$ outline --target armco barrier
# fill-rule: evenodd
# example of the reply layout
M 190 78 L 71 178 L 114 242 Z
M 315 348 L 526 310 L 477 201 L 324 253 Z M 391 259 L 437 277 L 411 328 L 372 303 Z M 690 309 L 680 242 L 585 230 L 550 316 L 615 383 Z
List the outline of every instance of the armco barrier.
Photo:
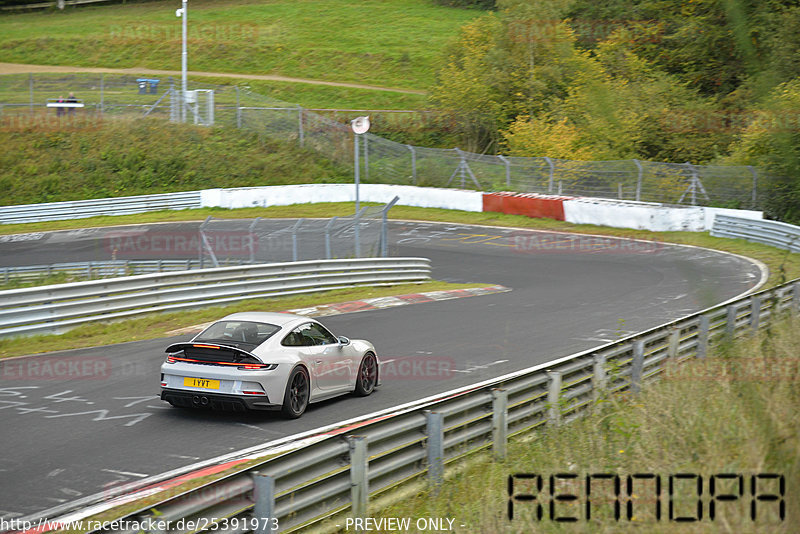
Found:
M 56 333 L 87 322 L 122 318 L 150 312 L 173 311 L 203 306 L 224 304 L 241 300 L 367 285 L 390 284 L 430 280 L 430 260 L 423 258 L 370 258 L 366 259 L 326 260 L 240 266 L 147 275 L 0 291 L 0 337 L 23 334 Z
M 717 215 L 712 228 L 711 235 L 716 237 L 739 238 L 772 246 L 793 252 L 800 252 L 800 228 L 789 224 L 775 221 L 746 219 L 722 215 Z
M 200 191 L 185 192 L 111 198 L 22 205 L 0 206 L 0 224 L 24 223 L 85 218 L 103 215 L 122 215 L 164 210 L 198 208 L 202 207 Z
M 658 378 L 674 366 L 694 358 L 704 358 L 713 344 L 766 327 L 780 311 L 800 312 L 800 282 L 795 281 L 725 303 L 614 342 L 524 370 L 382 412 L 372 414 L 337 431 L 327 431 L 305 446 L 279 452 L 261 463 L 221 479 L 147 505 L 123 518 L 128 521 L 145 521 L 149 518 L 173 522 L 167 534 L 182 532 L 174 527 L 179 519 L 202 520 L 198 531 L 221 533 L 268 532 L 264 521 L 254 530 L 252 518 L 277 518 L 280 531 L 294 531 L 311 526 L 325 527 L 342 521 L 343 513 L 365 518 L 369 499 L 392 500 L 391 492 L 417 484 L 442 484 L 446 465 L 477 451 L 491 449 L 496 457 L 504 458 L 508 438 L 544 425 L 569 422 L 605 394 L 626 390 L 638 391 L 646 381 Z M 64 521 L 85 517 L 74 511 L 60 520 Z M 153 495 L 151 485 L 141 491 Z M 118 534 L 124 531 L 104 530 Z

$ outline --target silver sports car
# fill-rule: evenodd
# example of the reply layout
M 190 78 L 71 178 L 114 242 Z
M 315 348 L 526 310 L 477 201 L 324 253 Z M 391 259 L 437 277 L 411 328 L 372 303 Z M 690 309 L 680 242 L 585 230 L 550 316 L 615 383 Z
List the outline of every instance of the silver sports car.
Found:
M 281 313 L 244 312 L 232 314 L 214 323 L 188 342 L 171 344 L 166 350 L 168 356 L 161 368 L 161 399 L 180 407 L 202 407 L 240 411 L 280 409 L 287 418 L 301 417 L 309 403 L 352 392 L 360 396 L 370 395 L 379 383 L 379 363 L 374 346 L 366 341 L 337 337 L 316 320 L 303 316 Z

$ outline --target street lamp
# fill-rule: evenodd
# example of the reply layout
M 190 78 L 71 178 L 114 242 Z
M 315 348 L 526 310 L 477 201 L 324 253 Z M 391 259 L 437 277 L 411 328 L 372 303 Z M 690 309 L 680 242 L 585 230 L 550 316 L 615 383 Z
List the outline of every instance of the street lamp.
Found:
M 360 208 L 359 190 L 360 182 L 360 177 L 359 172 L 360 168 L 359 153 L 359 147 L 361 140 L 361 135 L 365 134 L 370 129 L 370 123 L 368 115 L 351 120 L 351 127 L 354 133 L 354 139 L 355 195 L 355 253 L 356 257 L 360 257 L 360 236 L 359 232 L 360 222 L 359 214 Z
M 180 121 L 185 123 L 186 110 L 185 112 L 187 87 L 187 15 L 188 11 L 187 4 L 187 0 L 182 0 L 182 8 L 177 9 L 175 13 L 177 17 L 182 17 L 182 53 L 181 62 L 182 66 L 181 101 Z

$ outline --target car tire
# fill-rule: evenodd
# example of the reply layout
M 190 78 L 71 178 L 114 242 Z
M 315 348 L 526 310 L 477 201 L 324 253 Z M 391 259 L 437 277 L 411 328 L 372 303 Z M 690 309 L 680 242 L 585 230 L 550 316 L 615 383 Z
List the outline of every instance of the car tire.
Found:
M 367 353 L 361 361 L 356 379 L 355 394 L 359 396 L 368 396 L 373 392 L 377 384 L 378 374 L 378 364 L 375 355 L 371 353 Z
M 308 405 L 310 393 L 310 381 L 307 371 L 302 367 L 296 367 L 292 372 L 287 382 L 282 409 L 281 411 L 284 417 L 291 419 L 299 418 L 305 411 Z

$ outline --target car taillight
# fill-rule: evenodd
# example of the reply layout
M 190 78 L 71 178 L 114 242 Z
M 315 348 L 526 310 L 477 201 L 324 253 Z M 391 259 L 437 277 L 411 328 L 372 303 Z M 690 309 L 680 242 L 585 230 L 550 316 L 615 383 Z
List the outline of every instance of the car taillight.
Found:
M 243 394 L 250 395 L 265 395 L 266 393 L 262 391 L 242 391 Z
M 177 361 L 175 357 L 171 355 L 168 355 L 166 361 L 166 363 L 174 363 Z
M 277 364 L 244 364 L 240 366 L 239 365 L 238 369 L 245 370 L 273 370 L 277 368 Z

